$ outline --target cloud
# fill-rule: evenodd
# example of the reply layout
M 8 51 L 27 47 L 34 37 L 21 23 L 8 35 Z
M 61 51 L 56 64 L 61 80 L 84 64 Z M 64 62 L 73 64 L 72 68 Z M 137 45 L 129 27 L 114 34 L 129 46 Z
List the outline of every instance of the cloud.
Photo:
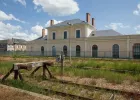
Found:
M 32 32 L 40 36 L 42 32 L 43 26 L 37 25 L 35 27 L 34 25 L 31 29 Z
M 129 25 L 125 25 L 122 23 L 110 23 L 110 24 L 105 26 L 106 28 L 110 28 L 114 30 L 117 30 L 119 28 L 129 28 L 130 26 Z
M 39 11 L 42 9 L 43 11 L 48 13 L 50 15 L 61 16 L 65 16 L 69 15 L 74 14 L 79 11 L 78 3 L 74 0 L 33 0 L 33 2 L 35 5 L 35 9 Z
M 27 32 L 29 31 L 23 31 L 22 27 L 18 25 L 19 26 L 10 25 L 12 24 L 8 23 L 6 24 L 0 21 L 0 40 L 4 39 L 15 38 L 28 40 L 32 40 L 40 36 L 39 35 L 32 33 Z
M 140 4 L 138 4 L 137 7 L 137 9 L 133 11 L 133 14 L 136 15 L 140 15 Z
M 140 30 L 140 25 L 138 25 L 133 28 L 136 30 Z
M 43 26 L 39 25 L 34 25 L 36 26 L 31 27 L 31 31 L 39 36 L 43 35 L 42 34 L 42 32 Z M 50 21 L 47 21 L 45 25 L 45 27 L 51 26 L 50 25 Z M 58 21 L 54 19 L 54 24 L 56 24 L 61 22 L 63 21 Z M 47 36 L 47 29 L 45 31 Z
M 134 10 L 136 11 L 133 11 L 134 16 L 135 15 L 139 15 L 140 13 L 138 10 Z
M 47 21 L 46 25 L 45 23 L 45 27 L 49 27 L 50 25 L 50 21 Z M 54 20 L 54 24 L 58 24 L 59 23 L 63 21 L 58 21 L 54 19 L 52 20 Z
M 0 21 L 9 20 L 14 20 L 22 23 L 26 23 L 26 22 L 19 19 L 14 16 L 15 15 L 9 14 L 9 15 L 4 12 L 0 10 Z
M 28 30 L 24 30 L 21 26 L 17 25 L 16 26 L 9 23 L 5 23 L 1 21 L 0 22 L 0 40 L 4 39 L 15 38 L 29 40 L 33 40 L 41 36 L 42 36 L 42 32 L 43 26 L 37 24 L 37 25 L 30 27 L 32 28 Z M 60 22 L 62 21 L 60 21 L 54 20 L 54 24 L 56 24 Z M 50 22 L 51 21 L 47 21 L 45 25 L 48 26 L 49 26 Z M 47 34 L 47 29 L 46 31 L 46 36 Z
M 15 0 L 15 2 L 19 2 L 20 3 L 24 6 L 26 7 L 26 1 L 24 0 Z
M 137 34 L 140 34 L 140 25 L 138 25 L 134 27 L 135 30 Z

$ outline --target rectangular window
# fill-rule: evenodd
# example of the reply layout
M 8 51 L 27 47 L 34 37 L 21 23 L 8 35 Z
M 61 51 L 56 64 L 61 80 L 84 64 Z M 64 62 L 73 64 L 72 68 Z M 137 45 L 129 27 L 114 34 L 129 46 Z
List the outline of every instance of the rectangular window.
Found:
M 76 38 L 80 38 L 80 30 L 76 30 Z
M 53 32 L 53 40 L 55 40 L 55 32 Z
M 67 39 L 67 31 L 64 31 L 64 39 Z

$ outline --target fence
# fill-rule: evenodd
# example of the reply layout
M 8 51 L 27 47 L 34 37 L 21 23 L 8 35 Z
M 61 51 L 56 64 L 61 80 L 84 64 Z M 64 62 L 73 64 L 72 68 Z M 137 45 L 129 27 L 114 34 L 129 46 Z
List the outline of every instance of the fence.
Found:
M 129 51 L 111 52 L 113 51 L 100 51 L 96 52 L 86 51 L 87 52 L 83 51 L 79 52 L 73 51 L 71 51 L 71 54 L 69 51 L 65 51 L 64 54 L 67 58 L 68 57 L 71 55 L 71 57 L 77 57 L 90 58 L 88 57 L 93 58 L 121 58 L 130 59 L 137 58 L 135 59 L 140 59 L 140 52 L 136 53 L 134 53 L 131 51 L 127 52 Z M 45 56 L 52 57 L 52 56 L 54 57 L 60 54 L 62 52 L 60 51 L 53 52 L 51 51 L 0 51 L 0 55 L 3 56 L 10 56 L 14 55 L 25 56 Z

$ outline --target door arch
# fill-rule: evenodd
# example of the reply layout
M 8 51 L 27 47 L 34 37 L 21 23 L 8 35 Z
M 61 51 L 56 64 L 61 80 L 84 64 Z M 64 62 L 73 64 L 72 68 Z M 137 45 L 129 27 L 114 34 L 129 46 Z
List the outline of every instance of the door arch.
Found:
M 56 55 L 56 47 L 54 45 L 52 48 L 52 56 L 55 57 Z
M 41 55 L 44 56 L 44 46 L 41 46 Z
M 80 57 L 80 55 L 81 49 L 79 45 L 77 45 L 76 48 L 76 57 Z
M 119 45 L 118 44 L 114 44 L 112 48 L 112 57 L 115 58 L 119 58 Z
M 67 56 L 67 47 L 66 44 L 63 48 L 64 55 Z
M 92 57 L 93 57 L 97 58 L 98 56 L 98 46 L 97 45 L 93 45 L 92 48 Z
M 140 59 L 140 43 L 136 43 L 138 44 L 134 44 L 133 47 L 133 58 L 136 59 Z

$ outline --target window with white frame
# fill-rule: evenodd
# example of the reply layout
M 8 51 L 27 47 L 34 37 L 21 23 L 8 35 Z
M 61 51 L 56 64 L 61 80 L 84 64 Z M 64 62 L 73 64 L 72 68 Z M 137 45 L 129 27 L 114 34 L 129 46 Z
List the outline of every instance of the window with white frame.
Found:
M 76 30 L 76 38 L 80 38 L 80 30 Z
M 64 31 L 64 39 L 67 39 L 67 31 Z

